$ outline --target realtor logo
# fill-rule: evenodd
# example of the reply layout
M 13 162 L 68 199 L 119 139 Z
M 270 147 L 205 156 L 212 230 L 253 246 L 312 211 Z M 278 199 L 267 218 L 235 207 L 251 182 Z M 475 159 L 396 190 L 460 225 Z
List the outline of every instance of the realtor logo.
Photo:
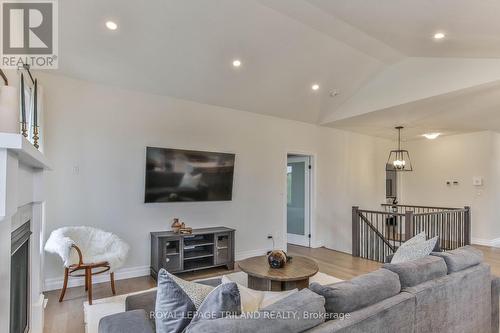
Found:
M 58 48 L 57 41 L 57 2 L 54 0 L 39 1 L 35 0 L 28 1 L 16 0 L 1 0 L 1 62 L 0 67 L 5 68 L 17 68 L 27 64 L 32 68 L 37 69 L 56 69 L 58 65 L 58 59 L 57 54 Z

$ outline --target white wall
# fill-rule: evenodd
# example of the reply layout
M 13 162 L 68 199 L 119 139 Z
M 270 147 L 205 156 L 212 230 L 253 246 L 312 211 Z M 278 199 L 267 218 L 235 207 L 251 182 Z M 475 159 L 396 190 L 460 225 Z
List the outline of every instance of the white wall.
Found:
M 414 168 L 414 172 L 402 174 L 403 188 L 401 202 L 415 204 L 452 207 L 471 206 L 472 236 L 473 243 L 493 245 L 494 240 L 500 238 L 500 226 L 498 222 L 500 218 L 498 206 L 500 191 L 500 134 L 486 131 L 459 135 L 440 137 L 435 140 L 428 140 L 424 139 L 405 143 L 405 146 L 410 152 Z M 472 186 L 472 180 L 474 176 L 481 176 L 484 180 L 484 185 L 480 187 Z M 446 185 L 447 180 L 452 181 L 459 181 L 458 185 Z
M 386 142 L 375 138 L 308 124 L 149 94 L 135 92 L 42 73 L 39 79 L 46 88 L 46 154 L 55 169 L 48 176 L 47 233 L 63 225 L 93 225 L 116 233 L 132 246 L 127 267 L 149 267 L 149 232 L 169 229 L 172 217 L 179 217 L 192 227 L 211 226 L 228 226 L 236 229 L 236 257 L 255 255 L 272 246 L 266 237 L 269 232 L 275 236 L 277 245 L 283 246 L 285 231 L 285 170 L 287 152 L 302 152 L 314 155 L 316 162 L 316 207 L 313 219 L 316 223 L 316 244 L 347 252 L 351 251 L 351 206 L 357 204 L 367 207 L 379 204 L 384 199 L 384 161 Z M 171 147 L 236 153 L 233 200 L 229 202 L 144 204 L 145 146 Z M 46 259 L 45 275 L 47 279 L 58 279 L 63 275 L 60 260 L 51 254 Z

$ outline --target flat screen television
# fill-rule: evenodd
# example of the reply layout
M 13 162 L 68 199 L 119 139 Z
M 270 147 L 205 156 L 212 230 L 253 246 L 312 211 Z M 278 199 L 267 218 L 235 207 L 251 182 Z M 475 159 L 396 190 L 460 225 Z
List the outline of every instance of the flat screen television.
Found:
M 234 172 L 235 155 L 226 153 L 210 152 L 174 149 L 147 147 L 146 158 L 145 203 L 160 202 L 182 202 L 205 201 L 228 201 L 232 199 L 233 176 Z

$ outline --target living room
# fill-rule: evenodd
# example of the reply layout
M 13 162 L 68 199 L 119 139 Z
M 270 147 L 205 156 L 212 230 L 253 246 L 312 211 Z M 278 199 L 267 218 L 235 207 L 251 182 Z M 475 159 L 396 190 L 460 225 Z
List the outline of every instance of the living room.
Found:
M 378 324 L 369 318 L 385 321 L 411 313 L 416 320 L 407 322 L 407 332 L 498 332 L 498 281 L 488 276 L 500 274 L 500 230 L 496 205 L 500 190 L 500 119 L 497 111 L 499 92 L 498 3 L 461 1 L 432 2 L 343 0 L 154 1 L 141 6 L 129 1 L 44 1 L 36 8 L 23 1 L 1 1 L 4 17 L 1 71 L 5 78 L 0 88 L 0 279 L 5 287 L 1 291 L 0 332 L 125 332 L 127 324 L 132 332 L 231 332 L 249 327 L 258 332 L 401 332 L 403 326 Z M 224 300 L 224 285 L 237 287 L 236 317 L 208 318 L 183 316 L 177 321 L 159 315 L 160 279 L 193 302 L 195 309 L 211 305 L 206 294 L 198 301 L 187 289 L 218 291 Z M 303 243 L 292 240 L 287 229 L 290 205 L 287 166 L 290 156 L 308 156 L 302 190 L 309 194 L 300 203 Z M 328 314 L 319 318 L 243 322 L 242 313 L 267 313 L 291 302 L 309 304 L 308 313 Z M 450 296 L 427 312 L 419 308 L 418 288 L 440 280 Z M 329 294 L 373 301 L 334 310 Z M 414 271 L 413 264 L 431 277 L 411 286 L 397 264 Z M 209 312 L 231 312 L 235 297 Z M 138 308 L 134 292 L 141 292 L 149 307 Z M 428 253 L 424 256 L 407 241 L 416 238 Z M 459 304 L 456 316 L 444 315 L 451 303 Z M 414 259 L 398 264 L 402 253 Z M 470 273 L 472 282 L 455 281 Z M 258 306 L 249 307 L 249 299 L 259 299 Z M 481 316 L 464 315 L 475 308 Z M 470 286 L 471 294 L 457 291 Z M 173 302 L 170 289 L 165 302 Z M 439 315 L 446 326 L 437 325 Z M 377 289 L 388 293 L 368 294 Z

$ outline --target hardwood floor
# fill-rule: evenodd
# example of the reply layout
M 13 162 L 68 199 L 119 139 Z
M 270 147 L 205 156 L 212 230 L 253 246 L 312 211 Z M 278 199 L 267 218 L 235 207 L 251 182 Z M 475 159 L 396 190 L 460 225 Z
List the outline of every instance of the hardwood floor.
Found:
M 83 287 L 74 287 L 67 290 L 63 303 L 58 303 L 59 290 L 44 293 L 48 301 L 45 311 L 45 320 L 44 333 L 84 333 L 83 310 L 83 303 L 86 299 L 86 294 Z M 320 271 L 344 280 L 378 269 L 382 264 L 372 261 L 354 257 L 348 254 L 323 248 L 313 249 L 293 245 L 289 245 L 288 253 L 292 256 L 297 255 L 308 256 L 318 261 Z M 148 289 L 155 286 L 155 282 L 150 276 L 116 281 L 117 294 L 123 294 Z M 500 248 L 496 248 L 474 245 L 484 253 L 485 261 L 491 265 L 493 274 L 500 276 Z M 199 278 L 206 278 L 228 273 L 226 269 L 220 268 L 179 275 L 188 281 Z M 110 283 L 101 283 L 93 285 L 93 298 L 97 299 L 112 296 Z M 239 270 L 236 265 L 235 271 Z

